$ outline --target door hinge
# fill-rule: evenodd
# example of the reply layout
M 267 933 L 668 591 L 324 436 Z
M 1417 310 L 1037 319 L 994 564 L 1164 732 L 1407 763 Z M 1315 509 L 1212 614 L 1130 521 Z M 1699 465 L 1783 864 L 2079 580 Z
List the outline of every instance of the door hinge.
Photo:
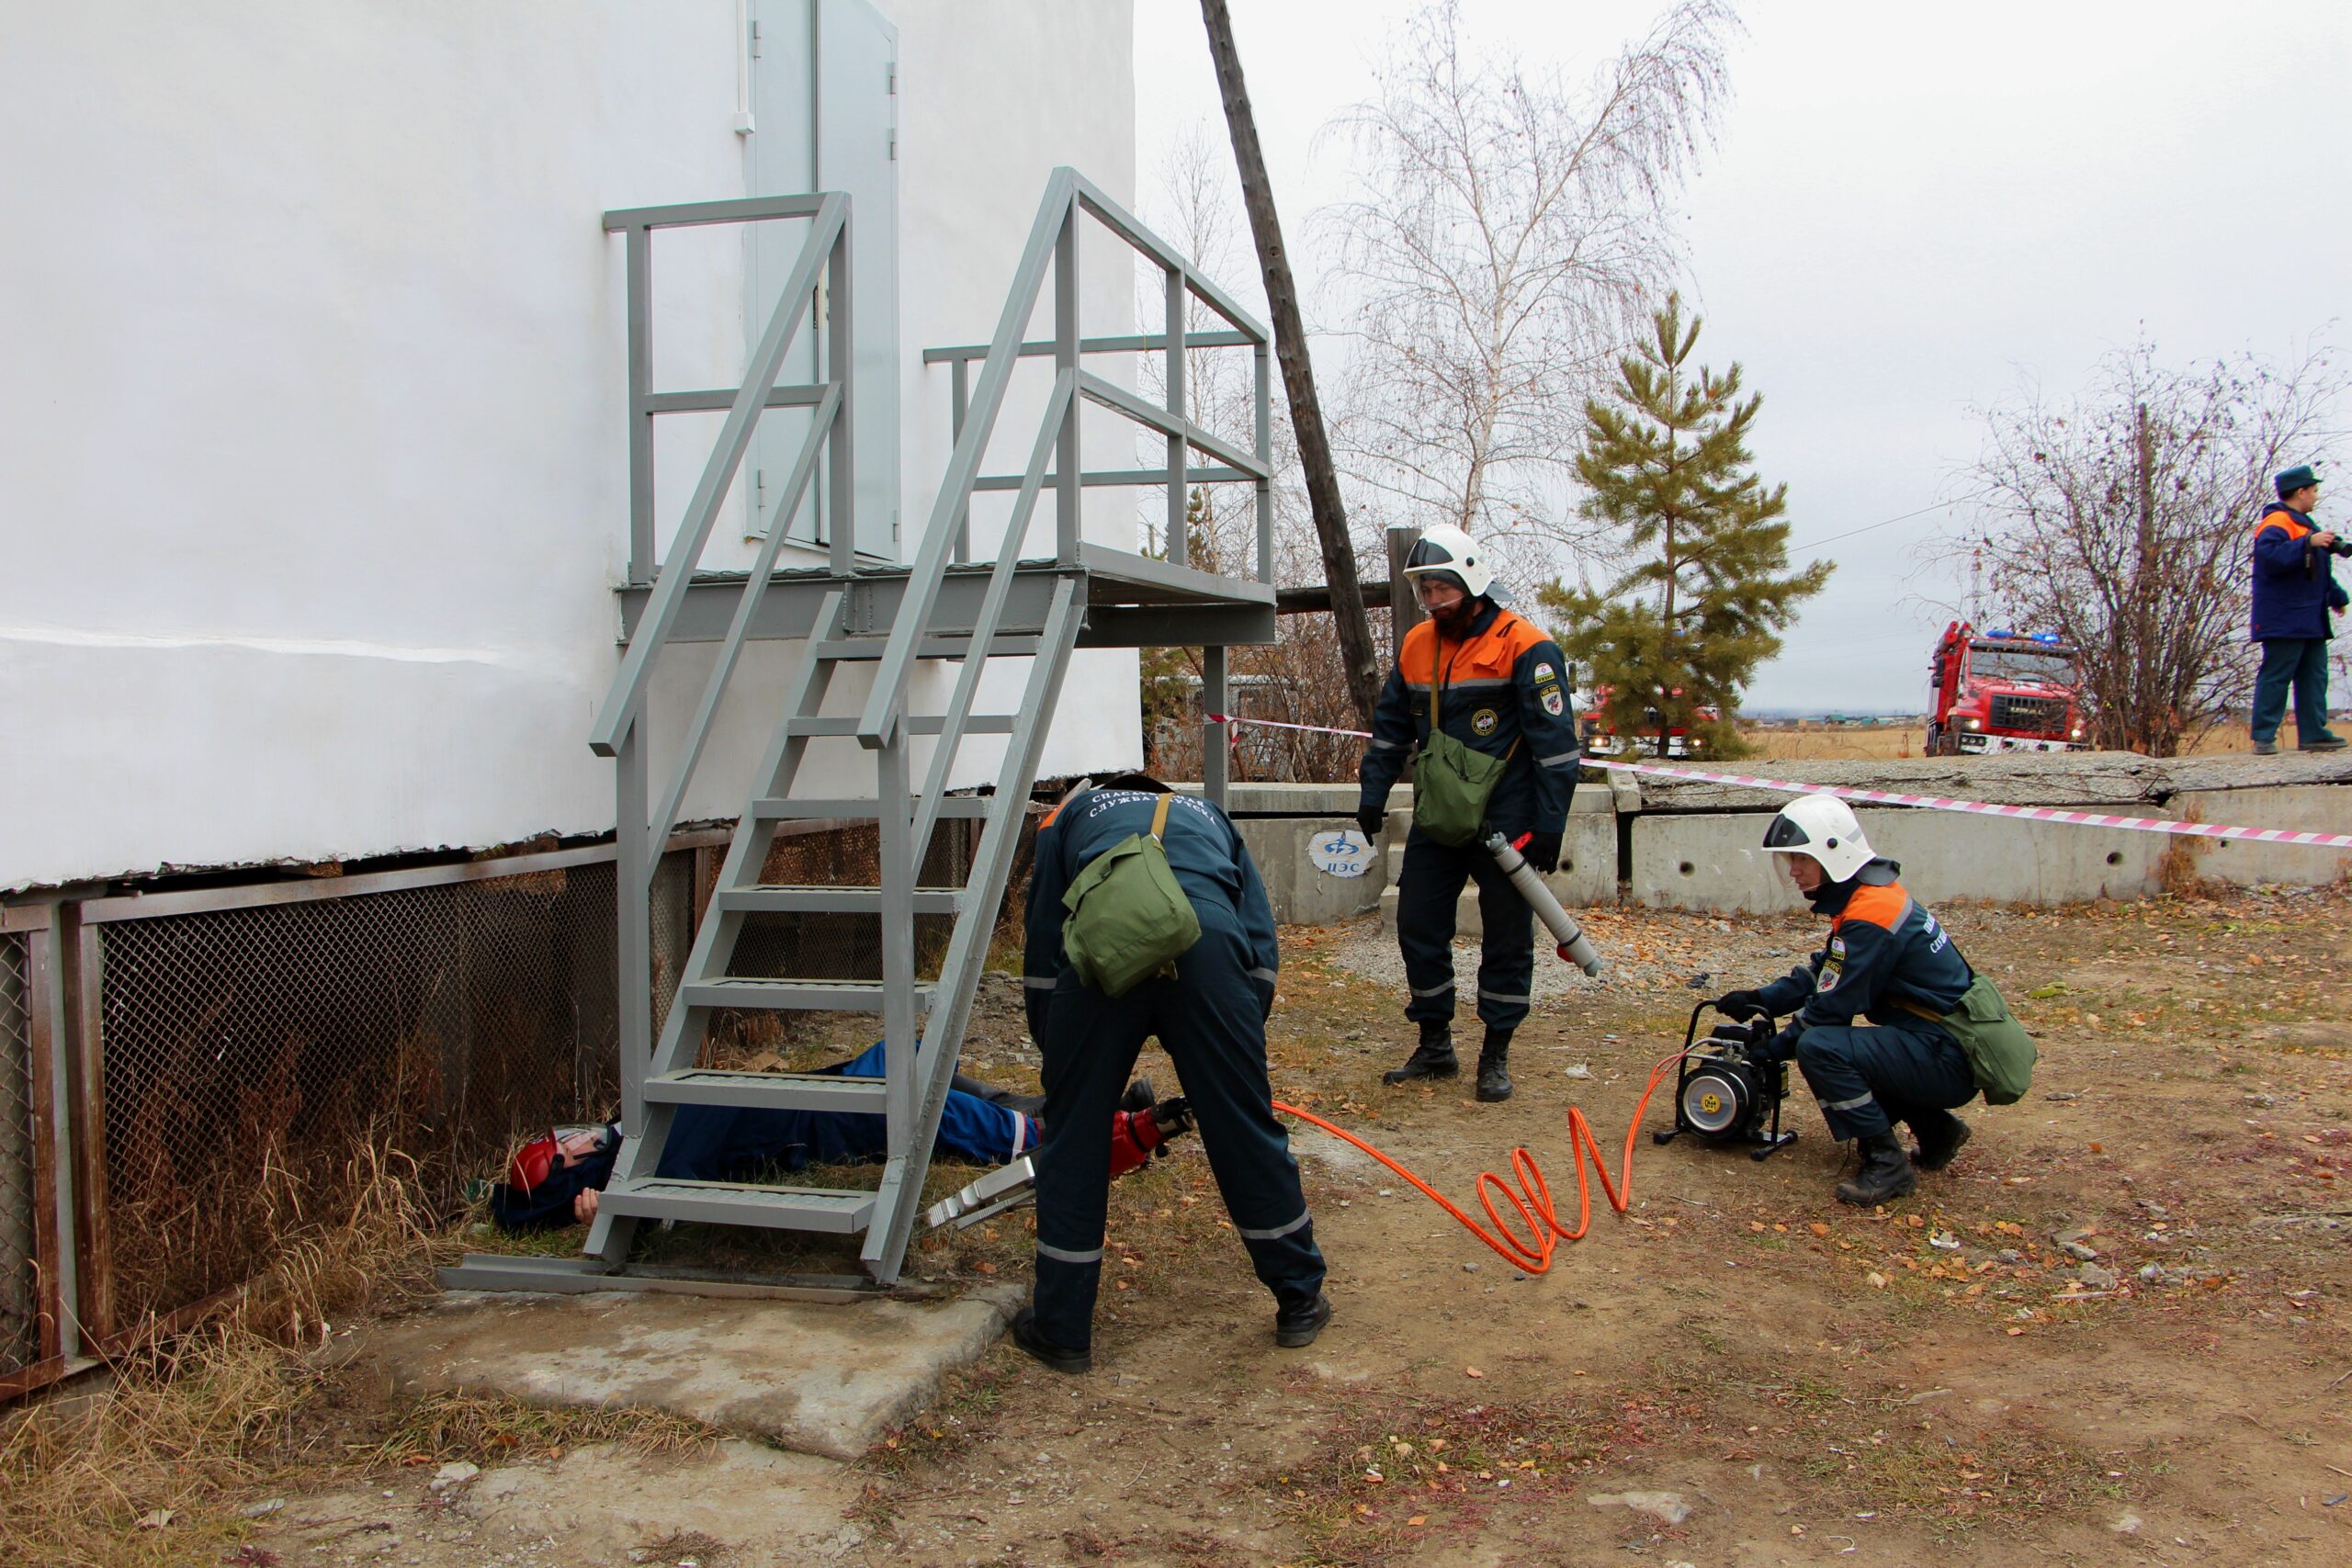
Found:
M 749 51 L 752 58 L 760 58 L 762 54 L 762 39 L 759 22 L 754 20 L 750 24 L 749 41 Z
M 896 161 L 898 156 L 898 142 L 895 130 L 888 135 L 888 156 L 889 161 Z
M 886 95 L 896 96 L 897 90 L 897 73 L 895 62 L 891 62 L 886 68 Z

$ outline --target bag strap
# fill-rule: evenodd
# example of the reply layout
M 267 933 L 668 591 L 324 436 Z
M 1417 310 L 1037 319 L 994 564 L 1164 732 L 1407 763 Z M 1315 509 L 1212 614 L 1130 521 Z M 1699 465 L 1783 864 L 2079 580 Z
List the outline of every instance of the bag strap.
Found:
M 1164 833 L 1173 795 L 1163 794 L 1157 804 L 1150 829 L 1150 837 L 1160 843 L 1163 849 L 1165 844 Z

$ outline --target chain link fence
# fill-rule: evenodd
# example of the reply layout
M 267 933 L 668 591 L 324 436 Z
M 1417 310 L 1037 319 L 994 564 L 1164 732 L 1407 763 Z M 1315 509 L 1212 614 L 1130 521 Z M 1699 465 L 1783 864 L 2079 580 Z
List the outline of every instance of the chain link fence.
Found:
M 28 938 L 20 933 L 0 933 L 0 1378 L 24 1371 L 41 1359 L 39 1289 L 35 1104 Z
M 614 966 L 616 872 L 609 859 L 502 875 L 412 886 L 123 919 L 96 924 L 105 1251 L 85 1312 L 101 1337 L 168 1314 L 240 1284 L 271 1261 L 279 1239 L 301 1214 L 325 1212 L 354 1190 L 362 1144 L 395 1149 L 416 1160 L 429 1201 L 453 1208 L 467 1178 L 496 1171 L 517 1133 L 604 1116 L 617 1100 L 617 1009 Z M 693 854 L 671 852 L 657 869 L 653 898 L 657 1007 L 665 1009 L 685 955 L 694 919 Z

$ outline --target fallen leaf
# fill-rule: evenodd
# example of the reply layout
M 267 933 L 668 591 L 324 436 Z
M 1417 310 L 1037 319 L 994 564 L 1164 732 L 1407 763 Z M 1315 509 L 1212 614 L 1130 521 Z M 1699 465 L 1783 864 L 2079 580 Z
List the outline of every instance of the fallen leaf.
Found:
M 1474 1379 L 1482 1379 L 1485 1375 L 1483 1371 L 1476 1367 L 1465 1367 L 1465 1375 Z
M 1426 1524 L 1427 1515 L 1417 1515 L 1409 1517 L 1407 1522 L 1408 1527 L 1419 1527 Z
M 1826 1223 L 1815 1222 L 1810 1224 L 1808 1228 L 1815 1236 L 1827 1236 L 1830 1233 L 1830 1228 Z

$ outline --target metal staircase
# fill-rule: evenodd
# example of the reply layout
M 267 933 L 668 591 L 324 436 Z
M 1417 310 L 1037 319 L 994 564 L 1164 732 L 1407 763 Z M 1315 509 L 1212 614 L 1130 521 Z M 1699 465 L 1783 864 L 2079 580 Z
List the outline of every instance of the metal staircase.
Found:
M 956 446 L 911 566 L 863 561 L 854 554 L 849 199 L 839 193 L 612 212 L 604 222 L 627 237 L 629 340 L 632 581 L 622 595 L 628 642 L 591 742 L 617 763 L 620 991 L 624 1145 L 580 1260 L 470 1258 L 444 1279 L 465 1288 L 607 1289 L 628 1284 L 631 1237 L 641 1221 L 691 1221 L 860 1237 L 859 1262 L 872 1282 L 895 1281 L 919 1211 L 928 1160 L 1066 670 L 1078 646 L 1203 645 L 1220 682 L 1225 645 L 1272 641 L 1267 332 L 1165 243 L 1071 169 L 1053 174 L 991 343 L 925 354 L 954 367 Z M 673 225 L 806 220 L 807 237 L 740 389 L 657 393 L 650 386 L 651 236 Z M 650 950 L 650 884 L 748 639 L 807 641 L 657 1039 Z M 846 1110 L 886 1116 L 888 1156 L 874 1190 L 685 1180 L 655 1175 L 679 1106 Z M 808 408 L 811 423 L 775 516 L 791 518 L 821 469 L 830 541 L 826 566 L 779 568 L 780 520 L 747 573 L 701 573 L 696 568 L 764 409 Z M 884 1078 L 713 1070 L 698 1064 L 715 1014 L 758 1010 L 876 1013 L 887 1045 Z M 785 978 L 738 971 L 748 920 L 774 915 L 855 916 L 877 922 L 879 979 Z M 1083 338 L 1079 328 L 1080 234 L 1091 219 L 1158 266 L 1166 283 L 1167 324 L 1158 334 Z M 876 822 L 881 875 L 874 886 L 784 886 L 761 881 L 772 845 L 787 823 Z M 724 410 L 728 415 L 666 558 L 653 568 L 652 419 L 666 412 Z M 1185 499 L 1193 484 L 1253 484 L 1260 532 L 1256 580 L 1219 578 L 1186 566 Z M 654 806 L 646 737 L 650 676 L 663 647 L 690 640 L 719 644 L 669 784 Z M 1246 446 L 1193 424 L 1183 412 L 1188 348 L 1249 347 L 1258 373 L 1255 429 Z M 1170 548 L 1162 561 L 1081 539 L 1084 488 L 1165 485 Z M 1055 377 L 1021 474 L 983 475 L 983 462 L 1019 361 L 1049 355 Z M 1086 470 L 1079 454 L 1081 402 L 1109 409 L 1165 437 L 1165 467 Z M 918 878 L 941 819 L 981 823 L 967 878 L 955 886 L 922 886 Z M 1164 407 L 1087 370 L 1088 354 L 1165 354 Z M 814 749 L 854 744 L 870 792 L 813 794 L 800 788 Z M 1015 492 L 993 562 L 966 562 L 974 493 Z M 806 387 L 774 385 L 799 326 L 823 321 L 822 379 Z M 989 793 L 950 794 L 967 739 L 1004 737 Z M 1019 703 L 1008 712 L 973 711 L 989 660 L 1026 660 Z M 944 660 L 959 667 L 939 712 L 912 711 L 918 665 Z M 953 919 L 936 978 L 917 974 L 916 917 Z M 1053 555 L 1023 557 L 1039 499 L 1053 492 Z M 1051 276 L 1051 336 L 1023 339 Z M 1190 300 L 1220 316 L 1230 330 L 1188 333 Z M 871 671 L 862 696 L 838 676 L 847 665 Z

